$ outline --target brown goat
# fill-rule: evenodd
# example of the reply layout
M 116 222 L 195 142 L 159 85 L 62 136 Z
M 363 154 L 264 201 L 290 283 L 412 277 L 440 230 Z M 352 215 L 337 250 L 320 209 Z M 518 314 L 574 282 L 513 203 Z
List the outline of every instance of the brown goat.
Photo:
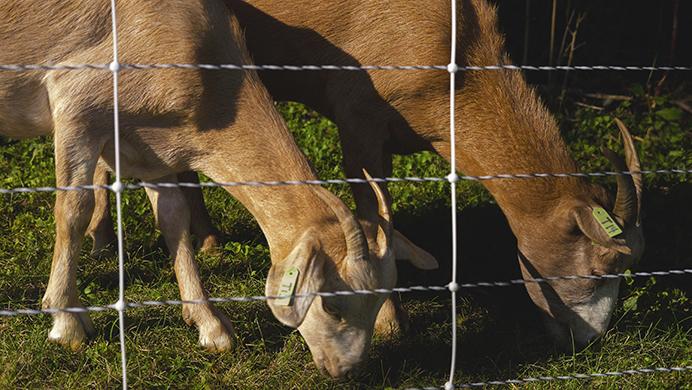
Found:
M 284 2 L 273 0 L 225 1 L 236 13 L 245 31 L 248 47 L 256 63 L 296 65 L 311 64 L 361 65 L 382 64 L 409 65 L 448 64 L 450 49 L 450 1 L 444 0 L 421 2 L 413 0 L 294 1 L 287 8 Z M 425 71 L 317 72 L 287 72 L 266 71 L 259 74 L 275 100 L 302 101 L 334 121 L 339 126 L 347 177 L 360 177 L 363 166 L 376 177 L 391 174 L 391 155 L 430 149 L 449 159 L 450 150 L 448 124 L 448 75 L 444 72 Z M 621 272 L 643 252 L 643 237 L 639 220 L 641 176 L 618 178 L 618 194 L 615 203 L 604 189 L 579 178 L 547 178 L 524 180 L 492 180 L 483 182 L 500 206 L 518 240 L 520 263 L 524 277 L 531 277 Z M 560 135 L 557 124 L 518 71 L 503 70 L 459 72 L 456 93 L 457 169 L 469 175 L 540 172 L 577 172 L 577 167 Z M 549 330 L 560 341 L 567 342 L 570 330 L 578 346 L 605 332 L 617 298 L 618 280 L 598 281 L 589 280 L 526 286 L 532 299 L 547 314 Z M 493 65 L 510 63 L 504 51 L 504 39 L 498 31 L 496 10 L 484 0 L 459 0 L 457 65 Z M 611 210 L 624 232 L 614 238 L 608 237 L 591 216 L 596 206 Z M 612 153 L 607 154 L 618 169 L 639 171 L 638 159 L 628 131 L 618 122 L 624 140 L 627 164 Z M 377 203 L 365 185 L 353 185 L 359 214 L 371 214 Z
M 150 181 L 174 181 L 178 172 L 199 171 L 219 182 L 257 180 L 311 180 L 315 176 L 254 72 L 185 70 L 148 71 L 122 71 L 120 80 L 121 162 L 123 175 Z M 246 187 L 226 188 L 255 216 L 270 246 L 272 265 L 266 283 L 266 295 L 277 295 L 286 270 L 299 269 L 295 293 L 393 287 L 396 279 L 388 203 L 378 186 L 373 186 L 377 201 L 378 223 L 361 226 L 347 207 L 335 196 L 320 186 Z M 0 134 L 18 139 L 53 134 L 55 142 L 56 179 L 58 187 L 91 184 L 98 164 L 114 167 L 113 100 L 111 73 L 99 70 L 63 71 L 36 71 L 0 74 Z M 169 0 L 163 13 L 157 4 L 144 0 L 121 0 L 117 2 L 121 61 L 129 63 L 250 63 L 237 21 L 219 0 Z M 83 0 L 7 0 L 0 3 L 0 63 L 52 64 L 107 63 L 112 59 L 109 3 Z M 271 299 L 268 303 L 276 317 L 285 324 L 298 328 L 306 340 L 320 369 L 341 377 L 363 360 L 371 339 L 374 323 L 385 296 L 360 296 L 350 297 L 300 297 L 287 305 Z M 93 191 L 65 191 L 56 193 L 56 240 L 50 277 L 43 301 L 43 308 L 81 307 L 76 287 L 77 259 L 94 207 Z M 190 210 L 179 188 L 147 189 L 158 223 L 173 257 L 182 300 L 206 299 L 190 243 Z M 220 352 L 231 347 L 231 326 L 226 318 L 209 303 L 183 305 L 184 320 L 198 327 L 200 345 Z M 87 313 L 57 313 L 48 339 L 78 349 L 94 327 Z

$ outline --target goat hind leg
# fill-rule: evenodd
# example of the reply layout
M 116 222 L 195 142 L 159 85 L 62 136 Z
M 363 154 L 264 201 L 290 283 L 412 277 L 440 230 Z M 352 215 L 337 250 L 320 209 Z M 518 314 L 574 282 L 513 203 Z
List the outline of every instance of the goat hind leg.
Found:
M 186 187 L 182 189 L 189 206 L 191 215 L 191 229 L 192 233 L 198 240 L 197 249 L 204 253 L 214 253 L 221 247 L 221 234 L 213 224 L 205 205 L 201 188 Z M 198 173 L 194 172 L 186 172 L 178 175 L 178 181 L 186 183 L 199 183 Z
M 111 253 L 117 238 L 114 231 L 114 226 L 110 210 L 109 190 L 99 189 L 94 191 L 95 203 L 93 215 L 87 230 L 87 234 L 92 238 L 93 244 L 90 256 L 98 258 Z M 109 175 L 107 169 L 103 166 L 99 164 L 96 168 L 94 175 L 94 185 L 108 185 Z
M 114 232 L 114 225 L 110 211 L 110 203 L 108 190 L 95 190 L 95 205 L 93 215 L 86 234 L 92 238 L 93 244 L 91 256 L 97 258 L 109 254 L 116 240 L 116 236 Z M 212 252 L 218 249 L 221 244 L 220 233 L 213 225 L 203 200 L 201 189 L 197 188 L 182 188 L 191 210 L 191 231 L 199 241 L 198 249 L 203 252 Z M 94 177 L 94 185 L 108 185 L 109 174 L 105 166 L 97 165 Z M 181 182 L 192 183 L 199 183 L 196 172 L 187 172 L 177 176 Z
M 207 300 L 207 295 L 202 286 L 197 265 L 194 259 L 194 253 L 191 242 L 189 229 L 190 223 L 190 212 L 185 198 L 180 188 L 171 188 L 153 189 L 147 188 L 146 191 L 153 207 L 156 219 L 171 254 L 174 258 L 174 267 L 182 301 Z M 190 325 L 196 325 L 199 331 L 199 342 L 202 347 L 213 352 L 222 352 L 230 349 L 232 342 L 232 326 L 226 317 L 209 302 L 195 304 L 183 304 L 183 319 Z M 175 177 L 167 177 L 161 181 L 175 181 Z
M 409 317 L 402 305 L 398 293 L 392 293 L 384 302 L 378 314 L 375 324 L 375 333 L 381 337 L 395 337 L 404 333 L 408 330 L 409 322 Z

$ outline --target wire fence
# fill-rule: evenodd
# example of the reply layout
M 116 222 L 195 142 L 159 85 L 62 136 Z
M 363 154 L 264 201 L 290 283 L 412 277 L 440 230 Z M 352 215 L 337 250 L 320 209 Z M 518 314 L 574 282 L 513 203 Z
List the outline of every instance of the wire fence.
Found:
M 333 291 L 324 291 L 302 294 L 267 296 L 263 295 L 249 296 L 217 297 L 195 300 L 152 300 L 137 302 L 126 302 L 126 307 L 137 308 L 152 306 L 174 306 L 186 304 L 226 303 L 237 302 L 246 302 L 278 300 L 289 298 L 326 297 L 332 297 L 366 295 L 387 295 L 393 293 L 442 292 L 450 290 L 450 284 L 445 285 L 398 287 L 387 289 L 383 288 L 370 290 L 364 289 Z M 606 274 L 602 275 L 566 275 L 537 278 L 514 279 L 505 281 L 497 281 L 462 283 L 458 284 L 456 289 L 489 288 L 518 286 L 535 283 L 544 283 L 549 284 L 560 282 L 579 280 L 605 280 L 669 276 L 692 275 L 692 269 L 677 269 L 673 270 L 642 272 Z M 110 310 L 117 310 L 117 303 L 99 306 L 35 309 L 0 310 L 0 316 L 13 317 L 11 316 L 52 314 L 64 312 L 69 313 L 76 313 L 99 312 Z
M 440 177 L 389 177 L 365 179 L 361 178 L 330 179 L 322 180 L 296 180 L 262 181 L 214 182 L 141 182 L 129 184 L 123 183 L 122 190 L 135 190 L 145 188 L 155 189 L 174 188 L 203 188 L 248 186 L 255 187 L 275 187 L 299 185 L 363 184 L 374 183 L 400 183 L 409 182 L 414 183 L 437 182 L 479 181 L 514 179 L 558 178 L 575 177 L 581 178 L 619 176 L 656 175 L 685 175 L 692 174 L 692 169 L 682 168 L 664 169 L 633 171 L 576 172 L 572 173 L 526 173 L 471 176 L 467 175 Z M 81 185 L 79 186 L 59 186 L 0 188 L 0 194 L 38 193 L 43 192 L 108 190 L 115 191 L 112 185 Z
M 449 72 L 448 65 L 250 65 L 228 64 L 195 64 L 177 63 L 175 64 L 119 64 L 119 70 L 155 70 L 178 69 L 196 70 L 277 71 L 445 71 Z M 454 71 L 491 71 L 504 70 L 527 71 L 604 71 L 637 72 L 646 71 L 650 72 L 659 71 L 667 72 L 672 71 L 692 71 L 692 67 L 686 66 L 619 66 L 615 65 L 571 66 L 543 66 L 499 64 L 497 65 L 475 66 L 457 66 Z M 54 65 L 38 64 L 21 65 L 17 64 L 0 65 L 0 71 L 16 72 L 35 71 L 71 71 L 94 70 L 110 70 L 111 64 L 58 64 Z
M 105 64 L 0 64 L 0 72 L 58 71 L 110 71 L 113 78 L 115 177 L 112 185 L 55 186 L 37 187 L 0 188 L 0 194 L 15 194 L 44 192 L 110 190 L 116 194 L 116 210 L 119 298 L 115 303 L 101 306 L 30 309 L 0 310 L 0 317 L 69 313 L 99 312 L 111 310 L 118 310 L 120 330 L 119 334 L 122 371 L 122 387 L 127 389 L 127 352 L 125 346 L 125 311 L 129 308 L 137 308 L 173 305 L 263 301 L 286 298 L 286 296 L 250 296 L 216 297 L 200 300 L 168 300 L 128 302 L 125 297 L 124 282 L 125 278 L 123 242 L 122 205 L 122 191 L 146 188 L 207 188 L 212 187 L 318 185 L 339 184 L 448 182 L 451 189 L 451 228 L 452 248 L 450 281 L 447 285 L 399 287 L 390 289 L 327 291 L 291 295 L 295 297 L 320 296 L 325 297 L 424 292 L 449 292 L 451 300 L 451 336 L 450 369 L 447 382 L 443 386 L 424 387 L 421 389 L 438 389 L 471 388 L 495 385 L 519 385 L 540 382 L 579 380 L 647 374 L 691 371 L 692 366 L 644 368 L 609 372 L 535 377 L 468 383 L 455 383 L 457 347 L 457 319 L 456 295 L 459 289 L 505 287 L 524 285 L 531 283 L 559 283 L 577 280 L 596 280 L 660 276 L 691 275 L 692 269 L 684 269 L 598 275 L 567 275 L 485 282 L 457 283 L 458 268 L 457 255 L 459 248 L 457 240 L 456 185 L 458 181 L 513 180 L 578 177 L 582 178 L 633 175 L 658 175 L 662 174 L 689 175 L 692 171 L 686 167 L 665 168 L 636 171 L 623 171 L 540 173 L 505 173 L 486 175 L 457 175 L 455 164 L 456 158 L 455 77 L 457 72 L 490 71 L 646 71 L 651 72 L 692 71 L 692 66 L 630 66 L 608 65 L 580 66 L 538 66 L 503 64 L 480 66 L 463 66 L 456 64 L 456 0 L 452 0 L 450 64 L 446 65 L 248 65 L 232 64 L 132 64 L 118 63 L 118 32 L 116 0 L 111 0 L 113 62 Z M 319 180 L 298 180 L 184 183 L 157 183 L 143 182 L 128 184 L 122 182 L 120 170 L 120 131 L 118 101 L 119 74 L 124 71 L 161 70 L 167 69 L 258 71 L 447 71 L 450 77 L 450 174 L 445 177 L 389 177 L 368 179 L 354 178 Z
M 600 378 L 620 377 L 645 374 L 668 373 L 676 372 L 680 373 L 692 370 L 692 366 L 683 366 L 679 367 L 668 367 L 642 368 L 619 371 L 612 371 L 600 373 L 576 374 L 569 375 L 549 376 L 529 377 L 518 379 L 497 380 L 457 384 L 453 388 L 474 388 L 492 386 L 524 385 L 529 384 L 543 382 L 554 382 L 576 380 L 590 380 Z M 434 387 L 408 388 L 405 390 L 437 390 L 443 387 Z

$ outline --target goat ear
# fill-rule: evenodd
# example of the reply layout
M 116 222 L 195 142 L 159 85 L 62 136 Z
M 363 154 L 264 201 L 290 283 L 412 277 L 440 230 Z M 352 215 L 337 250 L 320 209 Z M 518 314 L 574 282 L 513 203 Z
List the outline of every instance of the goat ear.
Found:
M 575 218 L 580 229 L 594 243 L 604 247 L 609 248 L 621 253 L 628 255 L 632 255 L 632 249 L 626 243 L 625 234 L 621 229 L 621 222 L 616 221 L 610 214 L 608 216 L 621 232 L 621 233 L 612 237 L 608 234 L 602 224 L 598 222 L 594 214 L 595 209 L 589 206 L 579 206 L 574 211 Z
M 409 261 L 414 266 L 423 270 L 431 270 L 436 269 L 440 266 L 434 256 L 414 244 L 406 238 L 403 234 L 396 230 L 393 230 L 393 238 L 394 254 L 396 259 Z
M 320 291 L 324 284 L 324 259 L 321 255 L 321 245 L 315 233 L 311 230 L 305 233 L 294 248 L 286 258 L 272 265 L 266 282 L 265 291 L 266 295 L 274 297 L 281 296 L 286 298 L 268 300 L 268 304 L 275 317 L 285 325 L 296 328 L 302 323 L 315 297 L 314 295 L 303 296 Z

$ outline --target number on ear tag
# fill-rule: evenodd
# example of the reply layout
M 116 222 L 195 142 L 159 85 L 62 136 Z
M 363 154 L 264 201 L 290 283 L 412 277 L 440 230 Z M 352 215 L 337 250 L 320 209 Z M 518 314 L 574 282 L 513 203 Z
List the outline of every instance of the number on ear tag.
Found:
M 277 296 L 281 297 L 276 299 L 274 304 L 282 306 L 289 306 L 293 305 L 295 288 L 296 288 L 297 282 L 299 275 L 299 269 L 295 267 L 290 267 L 283 275 Z
M 609 215 L 607 211 L 599 207 L 595 207 L 592 212 L 595 219 L 608 235 L 610 238 L 617 236 L 623 232 L 613 218 Z

